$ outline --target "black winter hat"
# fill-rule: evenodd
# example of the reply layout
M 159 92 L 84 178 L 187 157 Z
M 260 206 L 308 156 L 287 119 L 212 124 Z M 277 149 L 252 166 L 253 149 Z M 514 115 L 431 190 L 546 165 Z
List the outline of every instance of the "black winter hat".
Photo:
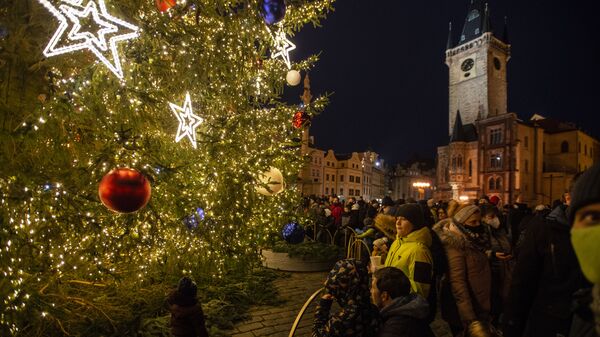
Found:
M 423 212 L 421 207 L 417 204 L 405 204 L 398 207 L 395 216 L 398 217 L 402 217 L 410 221 L 413 226 L 413 231 L 423 228 L 425 226 L 425 222 Z
M 571 193 L 571 201 L 569 213 L 569 220 L 572 225 L 575 218 L 575 213 L 580 209 L 588 205 L 596 203 L 600 203 L 600 163 L 593 166 L 582 174 L 577 180 Z
M 385 196 L 382 201 L 382 206 L 393 206 L 394 204 L 393 200 L 389 196 Z
M 178 285 L 178 292 L 182 294 L 182 295 L 191 296 L 195 297 L 197 293 L 197 286 L 195 282 L 190 278 L 186 276 L 180 279 Z

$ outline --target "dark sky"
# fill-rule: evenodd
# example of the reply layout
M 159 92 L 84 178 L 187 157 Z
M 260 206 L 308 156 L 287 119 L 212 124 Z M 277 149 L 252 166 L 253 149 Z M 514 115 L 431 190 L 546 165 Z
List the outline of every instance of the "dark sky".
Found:
M 395 0 L 338 0 L 333 13 L 323 23 L 323 28 L 306 27 L 293 38 L 298 48 L 291 53 L 295 60 L 322 51 L 321 59 L 311 74 L 312 95 L 333 92 L 331 103 L 323 114 L 315 118 L 311 128 L 317 147 L 342 153 L 371 149 L 381 154 L 387 163 L 408 160 L 415 154 L 434 159 L 437 146 L 447 144 L 448 102 L 448 70 L 443 62 L 449 21 L 453 22 L 455 43 L 462 29 L 470 0 L 399 1 Z M 595 137 L 600 137 L 600 120 L 598 102 L 600 95 L 600 59 L 599 46 L 600 20 L 591 0 L 576 2 L 547 0 L 490 0 L 493 29 L 500 36 L 502 32 L 504 16 L 508 17 L 512 57 L 508 66 L 508 109 L 526 120 L 535 113 L 573 122 Z M 298 97 L 303 89 L 299 86 L 287 90 L 286 97 Z

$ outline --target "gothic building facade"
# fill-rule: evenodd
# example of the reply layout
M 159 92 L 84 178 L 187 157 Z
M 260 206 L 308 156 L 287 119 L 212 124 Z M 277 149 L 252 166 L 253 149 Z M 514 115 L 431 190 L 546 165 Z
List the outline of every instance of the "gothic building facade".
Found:
M 450 28 L 446 53 L 446 63 L 449 69 L 449 144 L 437 148 L 437 198 L 462 200 L 479 198 L 483 195 L 496 195 L 505 203 L 520 202 L 530 204 L 548 203 L 560 197 L 567 187 L 571 177 L 579 171 L 586 169 L 599 159 L 599 142 L 571 124 L 536 115 L 527 121 L 522 120 L 514 113 L 508 111 L 507 82 L 507 66 L 512 54 L 505 22 L 503 34 L 498 35 L 493 32 L 490 22 L 490 11 L 486 2 L 475 0 L 471 4 L 458 42 L 455 46 Z

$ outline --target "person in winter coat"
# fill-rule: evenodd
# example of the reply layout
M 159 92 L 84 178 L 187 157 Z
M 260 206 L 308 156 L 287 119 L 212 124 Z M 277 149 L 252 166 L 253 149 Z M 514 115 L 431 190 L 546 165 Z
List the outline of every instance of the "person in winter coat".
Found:
M 371 290 L 371 297 L 374 304 L 379 308 L 382 321 L 382 325 L 378 337 L 421 337 L 428 336 L 431 331 L 428 326 L 424 321 L 428 314 L 429 309 L 427 301 L 419 295 L 410 293 L 411 287 L 410 281 L 402 271 L 393 267 L 386 267 L 376 271 L 372 279 Z
M 513 276 L 509 295 L 505 304 L 505 320 L 504 335 L 508 337 L 521 337 L 528 325 L 527 335 L 533 337 L 542 337 L 562 335 L 567 336 L 571 326 L 573 315 L 571 308 L 573 294 L 579 289 L 585 286 L 585 281 L 571 242 L 571 226 L 568 220 L 568 205 L 570 201 L 570 194 L 566 193 L 566 205 L 557 206 L 546 218 L 536 217 L 531 220 L 519 253 Z
M 571 241 L 583 273 L 587 279 L 594 284 L 592 288 L 585 288 L 578 291 L 578 301 L 570 335 L 570 337 L 600 337 L 600 205 L 600 164 L 596 164 L 582 175 L 574 186 L 570 212 L 570 222 L 573 226 L 571 232 Z
M 497 208 L 490 205 L 485 205 L 480 207 L 482 218 L 482 222 L 487 232 L 490 242 L 490 255 L 492 281 L 491 292 L 491 314 L 495 324 L 498 324 L 500 316 L 503 311 L 503 305 L 507 298 L 510 287 L 510 283 L 514 266 L 514 261 L 512 257 L 512 249 L 509 236 L 505 228 L 501 223 L 498 217 L 498 212 Z
M 173 337 L 208 337 L 208 333 L 205 326 L 205 318 L 200 304 L 197 299 L 197 285 L 188 277 L 184 277 L 179 280 L 177 289 L 171 293 L 167 299 L 168 308 L 171 313 L 170 325 L 171 329 L 171 333 Z
M 431 285 L 432 277 L 432 265 L 433 261 L 430 249 L 432 242 L 430 230 L 425 225 L 422 208 L 417 204 L 406 204 L 398 207 L 396 213 L 397 221 L 396 219 L 397 238 L 390 248 L 385 261 L 385 267 L 395 267 L 403 271 L 408 277 L 411 283 L 411 291 L 420 295 L 424 298 L 428 297 Z
M 378 310 L 370 301 L 369 278 L 366 266 L 360 261 L 352 259 L 345 259 L 337 262 L 330 272 L 324 285 L 325 291 L 315 312 L 315 318 L 312 331 L 312 337 L 374 337 L 378 334 L 380 323 Z M 330 310 L 334 299 L 342 309 L 331 316 Z
M 359 222 L 360 205 L 357 203 L 353 203 L 350 209 L 349 220 L 348 226 L 351 228 L 355 229 L 360 228 L 362 227 L 362 223 Z
M 340 227 L 342 223 L 342 219 L 343 209 L 342 205 L 337 197 L 335 197 L 330 207 L 331 214 L 333 217 L 335 226 Z
M 467 336 L 490 336 L 492 329 L 490 325 L 491 272 L 487 253 L 490 247 L 485 228 L 481 226 L 481 216 L 479 208 L 473 205 L 462 206 L 454 215 L 453 218 L 442 221 L 435 225 L 434 229 L 440 238 L 445 248 L 448 260 L 448 275 L 451 295 L 446 292 L 446 298 L 453 295 L 454 300 L 443 301 L 442 314 L 449 324 L 455 337 L 465 331 Z

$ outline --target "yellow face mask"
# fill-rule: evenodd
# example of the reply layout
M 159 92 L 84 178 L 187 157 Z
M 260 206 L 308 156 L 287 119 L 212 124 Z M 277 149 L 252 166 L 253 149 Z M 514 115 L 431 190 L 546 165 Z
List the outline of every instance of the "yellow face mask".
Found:
M 597 225 L 585 228 L 573 229 L 571 232 L 571 240 L 582 270 L 587 279 L 594 284 L 600 284 L 600 225 Z

